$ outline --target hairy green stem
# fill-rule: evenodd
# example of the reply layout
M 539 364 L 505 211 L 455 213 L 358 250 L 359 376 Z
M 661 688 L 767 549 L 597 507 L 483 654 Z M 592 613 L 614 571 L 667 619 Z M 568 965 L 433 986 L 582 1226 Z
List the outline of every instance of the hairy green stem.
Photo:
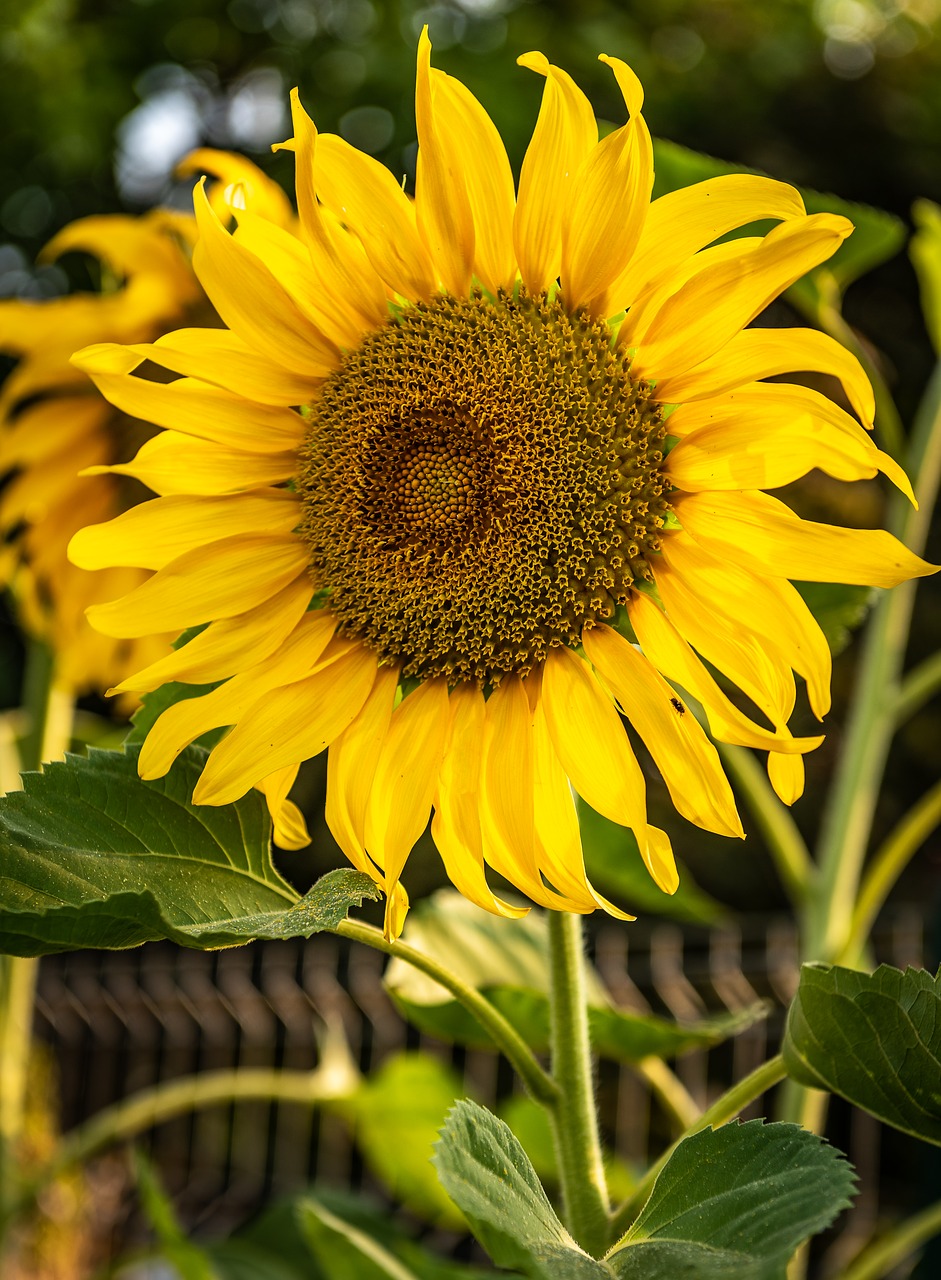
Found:
M 588 1020 L 584 948 L 581 917 L 573 913 L 550 911 L 548 915 L 549 935 L 551 1025 L 551 1071 L 562 1101 L 549 1112 L 555 1141 L 566 1225 L 573 1236 L 590 1255 L 600 1257 L 606 1250 L 609 1237 L 609 1205 L 600 1141 Z
M 815 868 L 808 848 L 790 811 L 776 795 L 763 768 L 751 752 L 741 747 L 719 744 L 719 751 L 761 832 L 786 892 L 794 905 L 799 906 L 805 902 L 815 874 Z
M 684 1139 L 709 1127 L 720 1127 L 735 1117 L 762 1094 L 785 1078 L 786 1070 L 781 1055 L 776 1055 L 736 1084 L 705 1111 L 693 1125 L 663 1153 L 645 1174 L 628 1200 L 616 1211 L 611 1220 L 612 1231 L 620 1240 L 647 1200 L 660 1173 L 678 1146 Z
M 819 888 L 808 903 L 803 941 L 805 959 L 831 961 L 842 952 L 850 936 L 854 907 L 881 780 L 895 726 L 901 671 L 908 639 L 916 582 L 908 582 L 882 594 L 872 614 L 864 640 L 843 748 L 823 819 L 819 849 Z M 906 545 L 918 555 L 924 548 L 941 470 L 941 363 L 932 374 L 914 425 L 909 471 L 916 479 L 916 492 L 921 506 L 918 512 L 906 507 L 903 499 L 893 502 L 890 524 Z
M 887 1275 L 896 1265 L 907 1258 L 921 1245 L 941 1231 L 941 1199 L 918 1214 L 907 1219 L 880 1239 L 866 1248 L 844 1272 L 842 1280 L 876 1280 Z
M 559 1087 L 541 1066 L 529 1047 L 509 1021 L 479 992 L 428 955 L 404 943 L 387 941 L 380 930 L 359 921 L 343 920 L 332 932 L 403 960 L 426 974 L 450 992 L 490 1035 L 499 1049 L 511 1064 L 532 1098 L 545 1107 L 554 1108 L 560 1100 Z

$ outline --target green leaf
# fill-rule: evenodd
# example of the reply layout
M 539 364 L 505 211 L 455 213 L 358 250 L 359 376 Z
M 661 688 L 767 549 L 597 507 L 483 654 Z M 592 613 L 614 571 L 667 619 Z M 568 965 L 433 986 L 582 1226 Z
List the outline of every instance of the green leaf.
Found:
M 832 1091 L 898 1129 L 941 1146 L 941 977 L 910 968 L 904 972 L 883 965 L 870 975 L 834 966 L 810 964 L 802 966 L 799 988 L 789 1010 L 783 1053 L 788 1073 L 800 1083 Z
M 432 956 L 481 992 L 509 1019 L 532 1048 L 542 1051 L 549 1045 L 548 946 L 545 917 L 533 910 L 524 920 L 508 921 L 488 914 L 447 889 L 416 905 L 405 928 L 408 944 Z M 589 1016 L 593 1045 L 602 1056 L 625 1062 L 636 1062 L 650 1056 L 671 1057 L 697 1048 L 712 1046 L 736 1034 L 765 1015 L 766 1005 L 759 1003 L 742 1011 L 683 1025 L 654 1015 L 636 1014 L 612 1006 L 598 976 L 590 970 L 588 981 Z M 476 1047 L 489 1047 L 493 1043 L 482 1027 L 446 990 L 405 962 L 393 959 L 386 972 L 384 983 L 403 1016 L 428 1035 Z
M 578 803 L 579 822 L 588 873 L 600 891 L 614 898 L 632 912 L 645 915 L 654 914 L 686 922 L 711 925 L 729 916 L 727 909 L 697 886 L 688 870 L 678 861 L 680 883 L 674 895 L 666 894 L 655 885 L 643 862 L 632 832 L 600 815 L 587 805 Z
M 176 703 L 206 694 L 219 687 L 220 682 L 199 685 L 176 682 L 168 682 L 156 690 L 143 695 L 140 706 L 133 715 L 130 729 L 125 740 L 126 745 L 142 743 L 161 714 Z M 224 727 L 212 731 L 197 740 L 200 746 L 210 750 L 226 731 Z M 178 649 L 183 637 L 173 646 Z
M 835 656 L 841 653 L 851 641 L 853 632 L 863 623 L 876 597 L 873 587 L 825 583 L 801 583 L 796 584 L 801 595 L 823 632 L 831 652 Z
M 806 1238 L 826 1228 L 841 1210 L 849 1206 L 855 1188 L 852 1167 L 822 1139 L 792 1124 L 767 1124 L 758 1120 L 705 1130 L 682 1141 L 664 1167 L 641 1214 L 606 1260 L 621 1280 L 785 1280 L 788 1259 Z
M 333 1214 L 320 1202 L 312 1197 L 307 1197 L 298 1202 L 297 1210 L 311 1255 L 321 1267 L 327 1280 L 417 1280 L 415 1274 L 368 1234 Z
M 527 1096 L 514 1094 L 500 1109 L 499 1114 L 522 1145 L 538 1176 L 545 1185 L 554 1186 L 558 1183 L 558 1175 L 554 1140 L 548 1115 L 544 1108 Z M 626 1200 L 636 1189 L 638 1179 L 634 1171 L 613 1152 L 603 1152 L 605 1180 L 612 1202 Z
M 154 1167 L 139 1150 L 133 1152 L 133 1167 L 143 1213 L 158 1239 L 162 1256 L 173 1265 L 181 1280 L 217 1280 L 217 1273 L 208 1254 L 187 1238 L 178 1221 L 172 1203 L 161 1185 Z
M 923 199 L 915 202 L 911 212 L 917 228 L 910 244 L 909 253 L 918 278 L 922 309 L 931 341 L 936 353 L 941 357 L 941 207 L 931 201 Z
M 467 1218 L 474 1233 L 498 1266 L 518 1269 L 534 1280 L 610 1280 L 611 1270 L 582 1251 L 558 1219 L 527 1156 L 507 1125 L 483 1107 L 463 1100 L 452 1108 L 435 1149 L 434 1161 L 441 1183 Z
M 137 775 L 137 747 L 125 752 L 92 750 L 24 777 L 24 790 L 0 799 L 0 950 L 19 955 L 36 955 L 83 947 L 118 949 L 165 937 L 186 946 L 207 949 L 243 943 L 255 937 L 306 936 L 339 923 L 351 905 L 377 892 L 369 879 L 352 870 L 330 872 L 301 900 L 271 862 L 270 823 L 264 798 L 255 790 L 228 807 L 194 806 L 189 799 L 206 757 L 199 748 L 189 748 L 165 778 L 145 783 Z
M 357 1141 L 370 1168 L 393 1194 L 423 1219 L 460 1229 L 465 1225 L 446 1195 L 442 1191 L 430 1162 L 435 1141 L 447 1111 L 464 1089 L 456 1074 L 439 1060 L 425 1053 L 402 1053 L 387 1060 L 353 1095 L 338 1102 L 338 1109 L 354 1123 Z
M 799 186 L 808 213 L 829 212 L 843 215 L 853 222 L 855 231 L 825 264 L 790 288 L 788 293 L 809 315 L 816 311 L 816 290 L 826 274 L 842 293 L 855 280 L 895 255 L 905 243 L 906 230 L 903 222 L 892 214 Z M 654 197 L 684 186 L 723 174 L 757 171 L 694 152 L 668 141 L 656 139 L 654 145 L 656 179 Z M 759 223 L 737 229 L 724 238 L 737 238 L 765 230 L 772 223 Z

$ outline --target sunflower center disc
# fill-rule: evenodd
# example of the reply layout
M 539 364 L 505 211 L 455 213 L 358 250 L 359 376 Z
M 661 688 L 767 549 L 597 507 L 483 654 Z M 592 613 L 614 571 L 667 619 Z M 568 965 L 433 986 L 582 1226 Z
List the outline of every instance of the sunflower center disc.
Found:
M 585 623 L 610 619 L 637 579 L 650 579 L 647 557 L 658 550 L 669 486 L 660 474 L 665 427 L 647 384 L 631 377 L 626 358 L 612 347 L 609 326 L 580 314 L 569 316 L 559 302 L 522 294 L 518 299 L 440 296 L 406 311 L 366 337 L 325 382 L 310 412 L 298 483 L 314 585 L 325 592 L 345 634 L 358 637 L 410 676 L 494 685 L 508 673 L 526 674 L 555 645 L 577 646 Z

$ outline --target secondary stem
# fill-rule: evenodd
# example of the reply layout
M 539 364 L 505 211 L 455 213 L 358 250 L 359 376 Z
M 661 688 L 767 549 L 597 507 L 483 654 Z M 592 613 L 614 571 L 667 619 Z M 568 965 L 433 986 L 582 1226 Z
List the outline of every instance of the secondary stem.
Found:
M 909 1218 L 874 1244 L 868 1247 L 845 1271 L 843 1280 L 875 1280 L 888 1274 L 893 1267 L 914 1252 L 921 1244 L 930 1239 L 941 1230 L 941 1201 L 937 1201 L 922 1212 Z
M 603 1165 L 593 1078 L 593 1067 L 587 1013 L 584 949 L 581 917 L 573 913 L 550 911 L 548 915 L 549 935 L 551 1020 L 551 1074 L 561 1096 L 559 1105 L 550 1112 L 556 1146 L 566 1225 L 580 1245 L 595 1258 L 603 1255 L 609 1240 L 609 1204 Z

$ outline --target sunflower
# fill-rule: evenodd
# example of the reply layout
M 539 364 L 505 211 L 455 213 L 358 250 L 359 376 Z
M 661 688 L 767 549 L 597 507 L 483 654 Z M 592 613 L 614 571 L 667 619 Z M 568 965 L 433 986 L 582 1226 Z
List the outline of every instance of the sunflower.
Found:
M 77 472 L 125 459 L 154 428 L 120 414 L 100 396 L 86 374 L 69 362 L 73 351 L 92 342 L 149 342 L 193 316 L 207 321 L 213 314 L 192 270 L 190 256 L 196 228 L 193 217 L 158 209 L 141 216 L 107 215 L 84 218 L 65 227 L 43 250 L 47 262 L 77 250 L 100 260 L 103 290 L 44 301 L 11 300 L 0 303 L 0 351 L 17 360 L 0 393 L 0 476 L 7 476 L 0 500 L 0 583 L 11 587 L 18 617 L 27 632 L 53 649 L 58 684 L 73 693 L 105 688 L 116 679 L 152 662 L 168 650 L 171 634 L 117 640 L 93 631 L 84 616 L 87 605 L 137 588 L 149 575 L 134 567 L 109 568 L 92 575 L 71 565 L 65 553 L 71 536 L 86 524 L 111 519 L 144 496 L 138 485 L 108 473 L 84 480 Z M 219 202 L 227 185 L 275 220 L 290 224 L 294 216 L 282 191 L 242 157 L 206 150 L 195 153 L 181 165 L 183 172 L 208 171 L 223 180 L 214 196 Z
M 628 121 L 600 141 L 591 105 L 568 75 L 535 52 L 519 59 L 546 82 L 517 189 L 501 139 L 484 109 L 461 82 L 431 68 L 427 32 L 419 40 L 416 99 L 419 152 L 414 201 L 392 173 L 336 136 L 321 135 L 292 95 L 298 224 L 296 234 L 237 208 L 231 235 L 197 186 L 195 271 L 227 329 L 171 334 L 156 345 L 94 346 L 76 359 L 116 407 L 165 428 L 129 464 L 108 469 L 143 481 L 161 496 L 73 538 L 71 554 L 84 567 L 137 566 L 155 572 L 128 596 L 88 610 L 93 625 L 115 638 L 200 627 L 181 648 L 117 686 L 140 694 L 170 680 L 217 685 L 162 713 L 139 754 L 142 777 L 161 777 L 185 746 L 210 730 L 229 727 L 207 758 L 193 801 L 221 806 L 257 785 L 266 793 L 278 843 L 295 848 L 305 837 L 285 799 L 302 761 L 328 748 L 326 819 L 342 850 L 386 892 L 386 935 L 398 936 L 408 903 L 399 877 L 427 822 L 453 884 L 480 907 L 510 917 L 524 910 L 494 895 L 488 867 L 541 906 L 575 912 L 616 911 L 587 880 L 573 795 L 632 832 L 652 877 L 668 893 L 678 881 L 668 836 L 647 822 L 645 783 L 624 721 L 645 742 L 681 815 L 709 832 L 743 835 L 717 752 L 684 697 L 700 702 L 714 738 L 768 751 L 772 783 L 788 802 L 801 791 L 801 756 L 823 740 L 790 735 L 797 673 L 818 718 L 829 709 L 830 656 L 822 633 L 789 578 L 888 586 L 931 569 L 883 531 L 852 531 L 804 521 L 764 489 L 784 485 L 816 467 L 846 481 L 884 473 L 910 495 L 907 478 L 850 413 L 812 389 L 763 379 L 797 369 L 835 375 L 865 427 L 873 421 L 873 393 L 856 359 L 820 332 L 747 327 L 780 291 L 833 254 L 852 227 L 843 217 L 807 214 L 795 189 L 759 176 L 718 177 L 652 201 L 653 155 L 637 78 L 624 62 L 605 56 L 623 96 Z M 181 376 L 167 386 L 134 375 L 145 360 Z M 730 230 L 770 218 L 767 235 L 717 243 Z M 755 704 L 749 716 L 717 684 L 714 667 Z

